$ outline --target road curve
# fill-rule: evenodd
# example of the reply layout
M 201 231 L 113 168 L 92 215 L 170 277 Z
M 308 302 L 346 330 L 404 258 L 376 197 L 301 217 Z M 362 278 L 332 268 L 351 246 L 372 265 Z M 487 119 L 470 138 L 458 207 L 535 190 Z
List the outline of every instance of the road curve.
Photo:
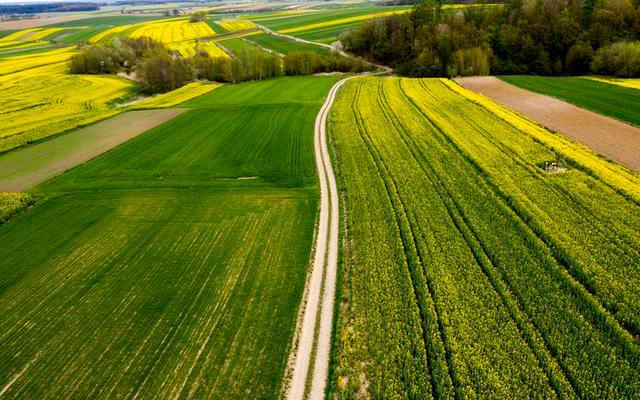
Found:
M 287 400 L 302 400 L 309 391 L 309 399 L 323 399 L 327 380 L 330 352 L 337 268 L 339 213 L 337 188 L 326 140 L 326 123 L 328 114 L 340 87 L 353 76 L 341 80 L 333 85 L 315 121 L 314 145 L 316 162 L 320 185 L 320 211 L 317 229 L 315 252 L 305 297 L 303 314 L 298 326 L 298 344 L 294 351 L 293 366 L 291 370 L 291 377 L 286 393 Z M 312 367 L 311 387 L 308 388 L 308 376 Z M 312 358 L 316 342 L 315 359 Z

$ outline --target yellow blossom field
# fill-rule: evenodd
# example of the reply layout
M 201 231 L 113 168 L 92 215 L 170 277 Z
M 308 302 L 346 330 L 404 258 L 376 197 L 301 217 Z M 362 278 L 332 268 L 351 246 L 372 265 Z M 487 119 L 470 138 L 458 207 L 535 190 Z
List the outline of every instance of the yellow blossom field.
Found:
M 240 20 L 234 19 L 236 20 L 224 20 L 219 23 L 222 28 L 229 32 L 233 32 L 243 30 L 252 29 L 257 26 L 252 22 L 247 20 Z
M 166 44 L 196 39 L 209 36 L 214 36 L 215 34 L 211 27 L 204 22 L 197 22 L 193 23 L 186 20 L 177 20 L 179 21 L 162 22 L 141 24 L 139 28 L 135 29 L 129 36 L 134 38 L 144 36 L 150 37 L 158 41 Z
M 228 57 L 230 56 L 213 41 L 208 41 L 206 42 L 201 42 L 197 47 L 199 51 L 203 51 L 207 53 L 211 57 Z
M 72 75 L 66 73 L 66 63 L 57 63 L 0 77 L 0 152 L 6 151 L 65 131 L 73 128 L 91 123 L 118 113 L 118 109 L 109 102 L 128 94 L 133 84 L 126 79 L 114 76 Z
M 26 55 L 11 56 L 0 59 L 0 75 L 3 75 L 41 66 L 58 63 L 69 60 L 75 52 L 76 48 L 75 46 L 68 46 L 42 53 Z

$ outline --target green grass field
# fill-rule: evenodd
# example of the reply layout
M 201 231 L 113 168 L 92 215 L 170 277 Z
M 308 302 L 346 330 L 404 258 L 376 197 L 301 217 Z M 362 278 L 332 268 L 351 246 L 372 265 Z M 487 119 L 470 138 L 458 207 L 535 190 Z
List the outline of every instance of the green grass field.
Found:
M 0 391 L 4 398 L 121 397 L 157 398 L 180 397 L 203 398 L 277 398 L 304 284 L 312 241 L 318 196 L 312 150 L 313 122 L 324 96 L 336 78 L 309 77 L 280 79 L 219 88 L 184 105 L 192 110 L 36 188 L 37 205 L 0 227 Z
M 330 114 L 331 137 L 336 149 L 336 164 L 345 201 L 344 261 L 334 362 L 333 391 L 338 398 L 355 398 L 365 391 L 372 398 L 637 398 L 639 394 L 639 296 L 639 201 L 618 193 L 609 181 L 597 178 L 597 168 L 617 168 L 592 153 L 515 116 L 504 118 L 467 97 L 465 91 L 450 81 L 434 79 L 362 78 L 347 82 Z M 540 167 L 560 152 L 591 163 L 567 164 L 568 169 L 551 175 Z M 638 175 L 620 168 L 620 177 L 639 185 Z M 542 145 L 538 135 L 547 135 L 548 143 Z
M 339 39 L 340 35 L 347 32 L 358 28 L 369 21 L 357 21 L 348 23 L 335 25 L 327 27 L 292 33 L 292 35 L 306 40 L 329 44 Z
M 552 96 L 597 113 L 624 121 L 639 127 L 640 115 L 639 117 L 640 98 L 638 90 L 626 88 L 608 84 L 575 77 L 551 77 L 529 76 L 498 76 L 503 80 L 518 87 L 546 95 Z
M 234 38 L 228 39 L 218 41 L 217 43 L 223 46 L 227 49 L 233 53 L 237 55 L 244 51 L 250 51 L 253 49 L 257 49 L 255 45 L 239 38 Z
M 322 47 L 279 38 L 265 33 L 258 35 L 252 35 L 247 39 L 269 49 L 282 54 L 286 54 L 292 52 L 311 51 L 323 55 L 329 55 L 330 51 L 329 49 Z

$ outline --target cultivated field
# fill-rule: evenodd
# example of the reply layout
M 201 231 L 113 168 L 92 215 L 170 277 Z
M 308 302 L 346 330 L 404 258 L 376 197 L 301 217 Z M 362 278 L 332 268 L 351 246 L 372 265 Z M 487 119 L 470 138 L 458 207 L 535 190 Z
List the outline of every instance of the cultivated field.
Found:
M 3 110 L 0 114 L 0 153 L 62 132 L 106 118 L 119 112 L 112 102 L 128 94 L 132 86 L 131 82 L 120 77 L 110 76 L 75 75 L 65 74 L 66 68 L 64 62 L 38 68 L 34 68 L 8 75 L 0 76 L 0 106 Z
M 512 109 L 554 131 L 558 132 L 627 167 L 635 171 L 639 172 L 639 130 L 631 125 L 575 106 L 567 102 L 520 88 L 509 84 L 495 77 L 470 77 L 457 79 L 464 86 Z M 585 81 L 603 88 L 607 96 L 608 90 L 620 90 L 636 93 L 636 99 L 637 105 L 639 100 L 638 91 L 601 83 L 591 82 L 581 79 L 573 78 L 577 81 Z M 567 91 L 583 102 L 589 102 L 589 93 L 581 96 L 577 93 Z M 633 117 L 634 111 L 630 108 L 619 108 Z M 604 98 L 604 95 L 593 92 L 595 98 Z M 483 96 L 478 96 L 478 101 L 485 102 Z M 621 103 L 626 104 L 626 98 L 622 95 Z M 628 103 L 634 103 L 634 99 L 627 98 Z M 612 96 L 609 101 L 617 102 Z M 637 121 L 639 113 L 637 109 L 636 116 Z M 544 78 L 548 79 L 564 79 L 562 78 Z M 525 79 L 529 77 L 518 77 Z
M 524 398 L 638 398 L 639 332 L 639 236 L 638 175 L 616 166 L 557 135 L 553 135 L 514 114 L 478 103 L 476 97 L 450 81 L 433 79 L 365 78 L 349 81 L 333 108 L 330 124 L 345 207 L 345 241 L 339 324 L 332 390 L 341 396 L 404 397 L 408 392 L 419 398 L 457 397 L 512 398 L 517 393 Z M 561 168 L 545 169 L 550 162 L 560 162 Z
M 625 87 L 591 79 L 584 79 L 576 77 L 550 77 L 528 76 L 502 76 L 501 79 L 511 84 L 528 90 L 557 98 L 603 115 L 615 118 L 639 127 L 639 115 L 640 99 L 637 79 L 637 88 Z
M 313 121 L 326 92 L 337 79 L 313 77 L 285 79 L 223 87 L 182 105 L 193 109 L 111 151 L 36 188 L 40 200 L 31 210 L 0 227 L 0 360 L 0 393 L 4 398 L 43 397 L 114 397 L 275 398 L 279 394 L 309 260 L 318 198 L 312 148 Z
M 25 148 L 10 152 L 0 157 L 0 192 L 7 191 L 24 191 L 65 171 L 79 165 L 180 114 L 184 109 L 170 109 L 137 111 L 125 113 L 58 136 Z

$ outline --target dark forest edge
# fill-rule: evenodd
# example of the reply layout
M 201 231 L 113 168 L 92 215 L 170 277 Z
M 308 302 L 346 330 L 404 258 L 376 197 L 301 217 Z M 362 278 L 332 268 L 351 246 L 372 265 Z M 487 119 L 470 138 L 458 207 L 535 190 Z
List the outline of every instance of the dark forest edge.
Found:
M 623 77 L 639 77 L 639 3 L 633 4 L 628 0 L 511 0 L 503 6 L 489 5 L 446 11 L 439 0 L 425 0 L 415 6 L 410 13 L 390 16 L 370 21 L 358 29 L 348 32 L 341 37 L 341 42 L 347 51 L 392 67 L 400 74 L 414 77 L 520 74 L 555 75 L 579 75 L 590 73 Z

